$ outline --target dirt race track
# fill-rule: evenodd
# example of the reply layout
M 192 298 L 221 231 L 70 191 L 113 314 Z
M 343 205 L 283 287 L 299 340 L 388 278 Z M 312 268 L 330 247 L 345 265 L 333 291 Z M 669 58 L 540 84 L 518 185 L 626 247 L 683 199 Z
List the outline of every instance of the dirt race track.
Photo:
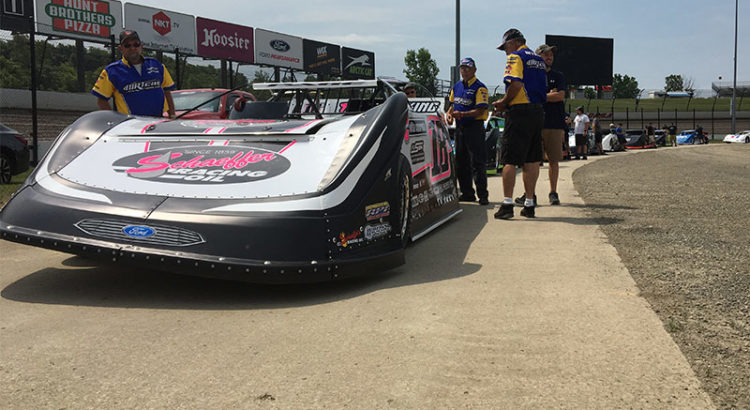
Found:
M 627 153 L 580 168 L 574 175 L 575 186 L 585 201 L 590 214 L 598 220 L 641 290 L 687 358 L 705 388 L 719 408 L 750 408 L 750 145 L 713 144 L 708 146 L 681 147 L 631 155 Z
M 674 409 L 750 408 L 750 371 L 748 210 L 750 146 L 711 145 L 619 154 L 561 164 L 559 190 L 563 206 L 539 206 L 536 219 L 494 220 L 494 208 L 464 203 L 462 215 L 409 247 L 406 266 L 379 275 L 350 281 L 312 285 L 270 287 L 188 277 L 93 263 L 75 256 L 0 241 L 0 409 L 119 409 L 123 408 L 206 409 L 249 408 L 476 409 L 557 408 L 580 409 Z M 490 178 L 490 199 L 495 206 L 502 200 L 499 176 Z M 539 199 L 547 196 L 546 168 L 539 181 Z

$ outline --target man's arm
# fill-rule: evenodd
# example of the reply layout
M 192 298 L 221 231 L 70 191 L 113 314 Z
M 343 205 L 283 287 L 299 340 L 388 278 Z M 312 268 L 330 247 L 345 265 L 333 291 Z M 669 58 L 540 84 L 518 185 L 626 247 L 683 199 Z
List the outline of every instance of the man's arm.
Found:
M 98 98 L 97 96 L 97 104 L 100 110 L 112 110 L 112 109 L 108 101 L 102 98 Z
M 169 118 L 175 118 L 175 108 L 173 98 L 170 91 L 168 90 L 164 90 L 165 96 L 167 102 L 168 108 L 168 112 Z
M 522 88 L 523 85 L 521 81 L 511 80 L 511 82 L 507 89 L 504 97 L 500 100 L 493 102 L 493 106 L 495 107 L 496 111 L 503 111 L 507 108 L 510 101 L 512 101 Z
M 466 111 L 459 111 L 452 113 L 453 117 L 457 119 L 459 119 L 467 117 L 474 118 L 478 117 L 482 115 L 486 112 L 487 108 L 488 107 L 482 106 L 484 107 L 479 107 L 472 110 Z
M 559 91 L 556 89 L 552 89 L 547 95 L 546 102 L 559 102 L 564 101 L 565 97 L 565 93 L 563 89 Z

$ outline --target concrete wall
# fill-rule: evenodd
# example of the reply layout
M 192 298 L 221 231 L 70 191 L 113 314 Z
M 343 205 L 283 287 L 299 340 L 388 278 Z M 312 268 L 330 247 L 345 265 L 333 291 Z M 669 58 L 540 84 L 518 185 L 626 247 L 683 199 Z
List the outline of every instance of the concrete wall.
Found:
M 44 110 L 82 111 L 87 112 L 97 110 L 97 106 L 96 97 L 88 93 L 75 93 L 44 91 L 37 91 L 37 103 L 38 109 Z M 31 109 L 31 91 L 27 90 L 11 89 L 0 89 L 0 109 L 12 108 L 17 109 Z

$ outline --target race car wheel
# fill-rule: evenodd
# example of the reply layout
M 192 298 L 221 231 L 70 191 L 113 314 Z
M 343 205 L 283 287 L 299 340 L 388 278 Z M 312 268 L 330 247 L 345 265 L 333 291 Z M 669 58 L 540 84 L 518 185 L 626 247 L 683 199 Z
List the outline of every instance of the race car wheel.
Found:
M 744 141 L 744 143 L 750 143 L 750 137 L 746 137 Z
M 411 240 L 410 235 L 411 187 L 411 176 L 409 171 L 410 169 L 408 162 L 405 158 L 401 158 L 399 169 L 399 179 L 398 220 L 398 231 L 403 245 L 406 246 Z
M 12 174 L 12 164 L 10 158 L 5 154 L 0 154 L 0 184 L 8 184 L 11 182 Z

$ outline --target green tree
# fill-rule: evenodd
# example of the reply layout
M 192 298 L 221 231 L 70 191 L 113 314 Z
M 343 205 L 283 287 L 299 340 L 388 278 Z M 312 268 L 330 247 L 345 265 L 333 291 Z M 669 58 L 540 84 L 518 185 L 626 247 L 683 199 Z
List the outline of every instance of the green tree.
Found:
M 419 84 L 427 89 L 431 94 L 435 95 L 437 90 L 437 77 L 439 70 L 435 61 L 428 50 L 424 48 L 417 50 L 408 50 L 404 59 L 406 68 L 403 71 L 409 81 Z
M 253 79 L 250 83 L 261 83 L 272 82 L 273 74 L 262 70 L 255 70 Z M 250 90 L 258 101 L 264 101 L 269 99 L 273 94 L 268 90 Z
M 595 90 L 591 87 L 586 87 L 584 90 L 584 97 L 589 100 L 596 98 L 597 94 Z
M 626 75 L 618 74 L 614 74 L 612 87 L 613 93 L 614 98 L 637 98 L 642 90 L 638 88 L 638 84 L 637 80 L 633 77 Z
M 665 92 L 681 91 L 685 90 L 684 89 L 684 81 L 682 75 L 677 74 L 673 74 L 665 77 Z

